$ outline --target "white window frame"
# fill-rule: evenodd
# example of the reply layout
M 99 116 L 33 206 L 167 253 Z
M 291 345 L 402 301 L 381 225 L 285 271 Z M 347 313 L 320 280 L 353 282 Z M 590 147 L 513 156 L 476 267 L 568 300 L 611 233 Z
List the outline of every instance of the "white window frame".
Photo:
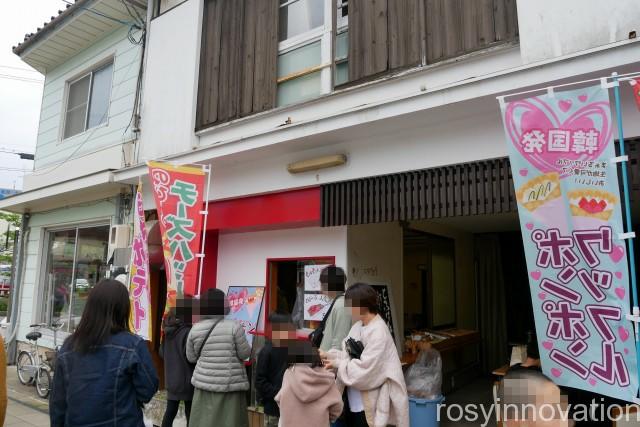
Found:
M 48 279 L 49 247 L 53 233 L 62 231 L 75 230 L 75 241 L 73 267 L 72 282 L 72 287 L 75 283 L 75 273 L 77 257 L 77 247 L 79 231 L 81 229 L 100 227 L 109 227 L 108 244 L 111 240 L 112 223 L 111 218 L 99 218 L 84 222 L 48 227 L 43 230 L 43 238 L 42 255 L 40 265 L 40 280 L 36 283 L 40 283 L 40 303 L 38 309 L 40 314 L 39 318 L 35 323 L 41 322 L 49 324 L 52 320 L 52 311 L 53 305 L 51 301 L 47 302 L 48 300 L 52 300 L 53 296 Z M 70 320 L 72 313 L 70 309 L 69 318 L 64 321 L 65 325 L 58 333 L 58 344 L 61 344 L 64 339 L 72 333 L 72 331 L 67 332 L 70 325 Z M 53 333 L 47 329 L 42 331 L 44 337 L 48 337 L 53 338 Z M 72 307 L 72 302 L 73 290 L 72 288 L 69 306 Z
M 316 28 L 278 43 L 278 57 L 283 54 L 315 42 L 320 41 L 321 53 L 320 64 L 302 73 L 298 72 L 290 75 L 280 77 L 277 80 L 278 85 L 287 81 L 320 71 L 321 73 L 321 94 L 326 94 L 331 92 L 333 88 L 332 68 L 333 56 L 332 36 L 333 34 L 332 25 L 334 18 L 332 12 L 332 5 L 335 0 L 322 0 L 324 3 L 324 25 Z M 286 7 L 301 0 L 291 0 L 279 6 L 279 8 Z
M 110 117 L 110 112 L 115 73 L 115 57 L 112 55 L 102 60 L 86 70 L 78 74 L 65 82 L 65 94 L 63 100 L 60 131 L 58 139 L 59 143 L 67 141 L 87 133 L 98 128 L 108 126 Z M 92 93 L 93 76 L 95 72 L 105 67 L 111 63 L 112 71 L 111 81 L 109 89 L 109 100 L 107 108 L 107 116 L 105 122 L 91 128 L 87 128 L 87 123 L 91 99 Z M 66 119 L 68 110 L 68 104 L 71 85 L 84 78 L 89 75 L 90 76 L 89 83 L 89 89 L 84 124 L 85 128 L 83 131 L 65 138 Z

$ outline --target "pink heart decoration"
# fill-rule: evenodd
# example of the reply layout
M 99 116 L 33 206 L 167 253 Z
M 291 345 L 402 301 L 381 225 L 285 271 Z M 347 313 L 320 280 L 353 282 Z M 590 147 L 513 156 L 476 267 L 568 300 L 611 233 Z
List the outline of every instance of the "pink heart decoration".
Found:
M 541 154 L 537 152 L 529 153 L 525 152 L 525 146 L 521 143 L 523 135 L 534 130 L 539 131 L 547 138 L 550 129 L 557 129 L 575 130 L 594 129 L 599 132 L 598 143 L 598 149 L 591 153 L 576 153 L 572 152 L 562 153 L 562 158 L 569 160 L 592 160 L 598 158 L 611 140 L 612 132 L 609 102 L 604 101 L 588 103 L 584 105 L 566 119 L 562 121 L 556 113 L 556 109 L 543 100 L 543 96 L 528 99 L 510 102 L 505 110 L 505 121 L 507 133 L 511 141 L 524 158 L 534 167 L 543 173 L 554 172 L 562 173 L 562 166 L 556 163 L 559 153 L 543 150 Z M 567 101 L 560 101 L 562 108 L 568 107 Z
M 583 103 L 587 101 L 588 97 L 587 95 L 581 95 L 579 96 L 578 97 L 579 101 Z
M 541 272 L 538 270 L 534 271 L 533 270 L 530 274 L 531 278 L 533 278 L 535 280 L 539 280 L 541 276 Z
M 620 262 L 623 259 L 625 255 L 625 250 L 623 246 L 615 245 L 614 246 L 610 254 L 609 255 L 612 261 L 616 263 Z
M 616 272 L 615 271 L 615 276 L 616 278 L 621 279 L 623 275 L 622 272 L 618 272 L 620 271 Z
M 597 383 L 597 382 L 594 378 L 590 378 L 588 381 L 591 386 L 595 386 Z
M 624 299 L 626 293 L 625 288 L 621 287 L 617 287 L 616 289 L 615 287 L 615 292 L 619 299 Z
M 541 292 L 538 294 L 538 298 L 541 300 L 545 300 L 546 296 L 546 293 L 545 292 Z
M 547 350 L 551 350 L 553 347 L 553 343 L 549 341 L 545 341 L 542 343 L 544 348 Z
M 558 106 L 560 109 L 562 111 L 566 113 L 570 109 L 572 105 L 572 101 L 570 100 L 561 100 L 560 102 L 559 100 Z
M 562 374 L 562 370 L 558 368 L 552 368 L 551 371 L 551 373 L 554 377 L 559 378 Z
M 623 342 L 626 342 L 627 341 L 629 337 L 629 333 L 627 329 L 626 329 L 622 326 L 621 325 L 618 329 L 618 333 L 620 338 Z
M 528 169 L 524 168 L 523 168 L 521 169 L 520 169 L 519 173 L 522 177 L 526 177 L 527 176 L 529 172 Z
M 528 223 L 527 222 L 526 227 L 528 230 L 532 230 L 534 228 L 534 224 L 532 223 Z
M 629 349 L 627 348 L 625 348 L 624 351 L 625 354 L 629 354 Z

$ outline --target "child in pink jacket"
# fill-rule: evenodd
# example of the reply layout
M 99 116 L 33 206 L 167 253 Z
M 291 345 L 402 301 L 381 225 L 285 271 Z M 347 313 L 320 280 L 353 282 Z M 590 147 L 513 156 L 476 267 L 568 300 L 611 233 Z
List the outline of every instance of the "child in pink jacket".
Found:
M 293 341 L 289 347 L 289 356 L 290 366 L 285 372 L 281 389 L 275 399 L 280 409 L 280 418 L 279 427 L 326 427 L 340 416 L 343 410 L 343 403 L 341 394 L 336 386 L 334 374 L 324 369 L 317 350 L 309 341 Z

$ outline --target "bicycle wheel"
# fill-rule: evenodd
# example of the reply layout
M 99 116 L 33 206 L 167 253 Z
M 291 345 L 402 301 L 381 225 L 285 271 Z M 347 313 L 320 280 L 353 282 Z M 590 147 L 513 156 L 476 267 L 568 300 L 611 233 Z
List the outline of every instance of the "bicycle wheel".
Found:
M 44 367 L 41 367 L 38 372 L 36 379 L 36 391 L 39 397 L 43 398 L 47 398 L 49 394 L 51 388 L 52 382 L 51 375 L 48 368 Z
M 21 384 L 25 385 L 29 385 L 33 383 L 34 379 L 33 373 L 34 363 L 33 357 L 27 351 L 22 351 L 18 356 L 16 365 L 18 378 Z

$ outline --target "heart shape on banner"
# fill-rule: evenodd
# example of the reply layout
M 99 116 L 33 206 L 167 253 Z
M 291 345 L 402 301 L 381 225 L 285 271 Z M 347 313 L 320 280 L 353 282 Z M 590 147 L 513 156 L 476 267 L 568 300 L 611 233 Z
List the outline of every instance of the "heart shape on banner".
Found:
M 559 378 L 562 374 L 562 370 L 558 368 L 552 368 L 551 371 L 551 373 L 554 377 Z
M 629 338 L 629 331 L 622 326 L 621 325 L 618 329 L 618 333 L 620 338 L 623 342 L 626 342 Z
M 617 263 L 621 261 L 624 258 L 625 254 L 625 250 L 623 246 L 615 245 L 614 246 L 609 256 L 613 262 Z
M 510 102 L 505 111 L 505 122 L 507 133 L 511 142 L 525 159 L 538 170 L 544 173 L 557 172 L 562 174 L 562 166 L 555 163 L 560 154 L 563 159 L 574 160 L 592 160 L 598 158 L 611 140 L 612 132 L 610 121 L 610 106 L 608 102 L 601 101 L 585 104 L 563 121 L 558 116 L 555 109 L 540 97 L 535 97 L 529 99 Z M 520 143 L 524 134 L 534 130 L 542 132 L 546 140 L 551 129 L 574 130 L 583 130 L 594 129 L 599 132 L 597 149 L 591 153 L 557 152 L 548 152 L 546 145 L 541 153 L 529 153 L 525 151 L 525 147 Z M 572 108 L 572 104 L 569 100 L 560 101 L 558 108 L 566 113 Z

